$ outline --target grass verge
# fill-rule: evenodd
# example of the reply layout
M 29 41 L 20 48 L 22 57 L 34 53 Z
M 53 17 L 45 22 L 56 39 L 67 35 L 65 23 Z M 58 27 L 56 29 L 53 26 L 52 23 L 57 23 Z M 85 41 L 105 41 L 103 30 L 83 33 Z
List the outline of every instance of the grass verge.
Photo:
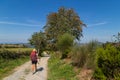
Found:
M 10 75 L 13 71 L 14 68 L 21 65 L 22 64 L 28 61 L 29 59 L 29 57 L 23 57 L 25 58 L 13 59 L 8 60 L 6 59 L 0 59 L 0 80 L 6 76 Z
M 51 57 L 48 62 L 48 70 L 49 68 L 48 73 L 48 80 L 79 80 L 76 78 L 76 74 L 73 70 L 73 66 L 64 62 L 64 61 L 58 58 L 54 57 L 54 55 L 52 56 Z

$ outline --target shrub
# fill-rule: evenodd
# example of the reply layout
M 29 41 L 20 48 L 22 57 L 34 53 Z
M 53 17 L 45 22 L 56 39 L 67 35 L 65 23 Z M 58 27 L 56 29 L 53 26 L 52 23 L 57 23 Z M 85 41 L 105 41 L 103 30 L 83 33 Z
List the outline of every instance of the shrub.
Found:
M 85 46 L 75 46 L 72 51 L 72 55 L 71 58 L 72 56 L 73 65 L 80 67 L 81 67 L 85 64 L 87 57 L 86 51 L 85 48 L 86 50 Z
M 114 75 L 114 79 L 116 80 L 120 80 L 120 73 L 116 75 Z
M 72 56 L 73 64 L 79 67 L 81 67 L 85 65 L 87 68 L 93 68 L 95 66 L 96 56 L 95 51 L 97 47 L 97 41 L 92 41 L 87 44 L 82 45 L 78 46 L 76 46 L 73 48 L 71 54 L 72 52 L 71 58 Z
M 57 46 L 58 48 L 62 53 L 62 58 L 66 58 L 68 53 L 70 52 L 70 49 L 73 45 L 74 37 L 71 35 L 67 33 L 65 33 L 65 34 L 58 38 Z
M 95 69 L 96 67 L 96 52 L 95 52 L 98 47 L 99 46 L 97 41 L 96 40 L 92 40 L 94 41 L 90 41 L 87 45 L 86 43 L 86 52 L 88 56 L 86 62 L 86 67 L 88 68 Z
M 107 79 L 105 75 L 103 73 L 101 69 L 97 67 L 95 71 L 95 74 L 93 74 L 94 78 L 93 80 L 95 79 L 96 80 L 106 80 Z
M 120 51 L 115 47 L 111 45 L 107 45 L 106 48 L 100 48 L 95 52 L 98 54 L 97 58 L 98 56 L 97 60 L 97 64 L 98 68 L 100 68 L 102 72 L 107 78 L 108 79 L 113 79 L 116 77 L 114 76 L 120 73 Z M 97 75 L 96 71 L 94 74 Z

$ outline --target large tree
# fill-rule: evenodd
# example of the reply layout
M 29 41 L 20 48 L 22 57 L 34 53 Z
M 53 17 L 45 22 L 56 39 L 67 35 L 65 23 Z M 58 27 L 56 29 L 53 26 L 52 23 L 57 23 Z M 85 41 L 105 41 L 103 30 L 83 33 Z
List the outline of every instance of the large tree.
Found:
M 45 33 L 47 37 L 47 38 L 49 41 L 50 43 L 55 45 L 55 43 L 59 40 L 57 40 L 59 36 L 63 35 L 64 33 L 68 33 L 74 36 L 76 36 L 74 37 L 78 40 L 80 40 L 80 38 L 82 35 L 82 27 L 86 25 L 80 20 L 80 18 L 76 12 L 72 9 L 67 9 L 63 7 L 62 7 L 60 8 L 59 8 L 58 12 L 56 12 L 48 14 L 47 18 L 47 22 L 44 28 L 45 29 Z

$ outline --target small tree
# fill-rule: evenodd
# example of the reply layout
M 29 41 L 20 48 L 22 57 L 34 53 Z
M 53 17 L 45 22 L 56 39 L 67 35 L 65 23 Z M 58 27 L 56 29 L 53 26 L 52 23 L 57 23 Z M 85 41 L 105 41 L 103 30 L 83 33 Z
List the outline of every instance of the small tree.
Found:
M 36 49 L 39 49 L 40 53 L 44 50 L 45 50 L 46 44 L 46 40 L 45 36 L 43 32 L 35 32 L 29 40 L 30 44 L 34 46 L 35 46 Z
M 114 39 L 115 37 L 115 42 L 118 43 L 120 43 L 120 34 L 119 31 L 117 35 L 113 35 Z
M 59 36 L 57 44 L 58 49 L 62 52 L 62 58 L 68 57 L 67 56 L 68 52 L 70 52 L 70 50 L 73 45 L 74 37 L 71 35 L 67 33 L 63 34 L 60 38 Z

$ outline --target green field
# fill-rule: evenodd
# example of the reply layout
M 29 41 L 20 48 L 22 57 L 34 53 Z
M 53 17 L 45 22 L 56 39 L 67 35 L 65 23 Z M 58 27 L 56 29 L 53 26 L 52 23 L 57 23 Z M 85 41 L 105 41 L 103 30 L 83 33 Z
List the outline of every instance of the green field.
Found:
M 0 48 L 0 52 L 2 50 L 15 51 L 32 51 L 33 48 Z
M 21 65 L 30 59 L 29 57 L 30 53 L 32 50 L 32 48 L 0 48 L 0 80 L 4 77 L 7 76 L 12 73 L 14 68 Z

